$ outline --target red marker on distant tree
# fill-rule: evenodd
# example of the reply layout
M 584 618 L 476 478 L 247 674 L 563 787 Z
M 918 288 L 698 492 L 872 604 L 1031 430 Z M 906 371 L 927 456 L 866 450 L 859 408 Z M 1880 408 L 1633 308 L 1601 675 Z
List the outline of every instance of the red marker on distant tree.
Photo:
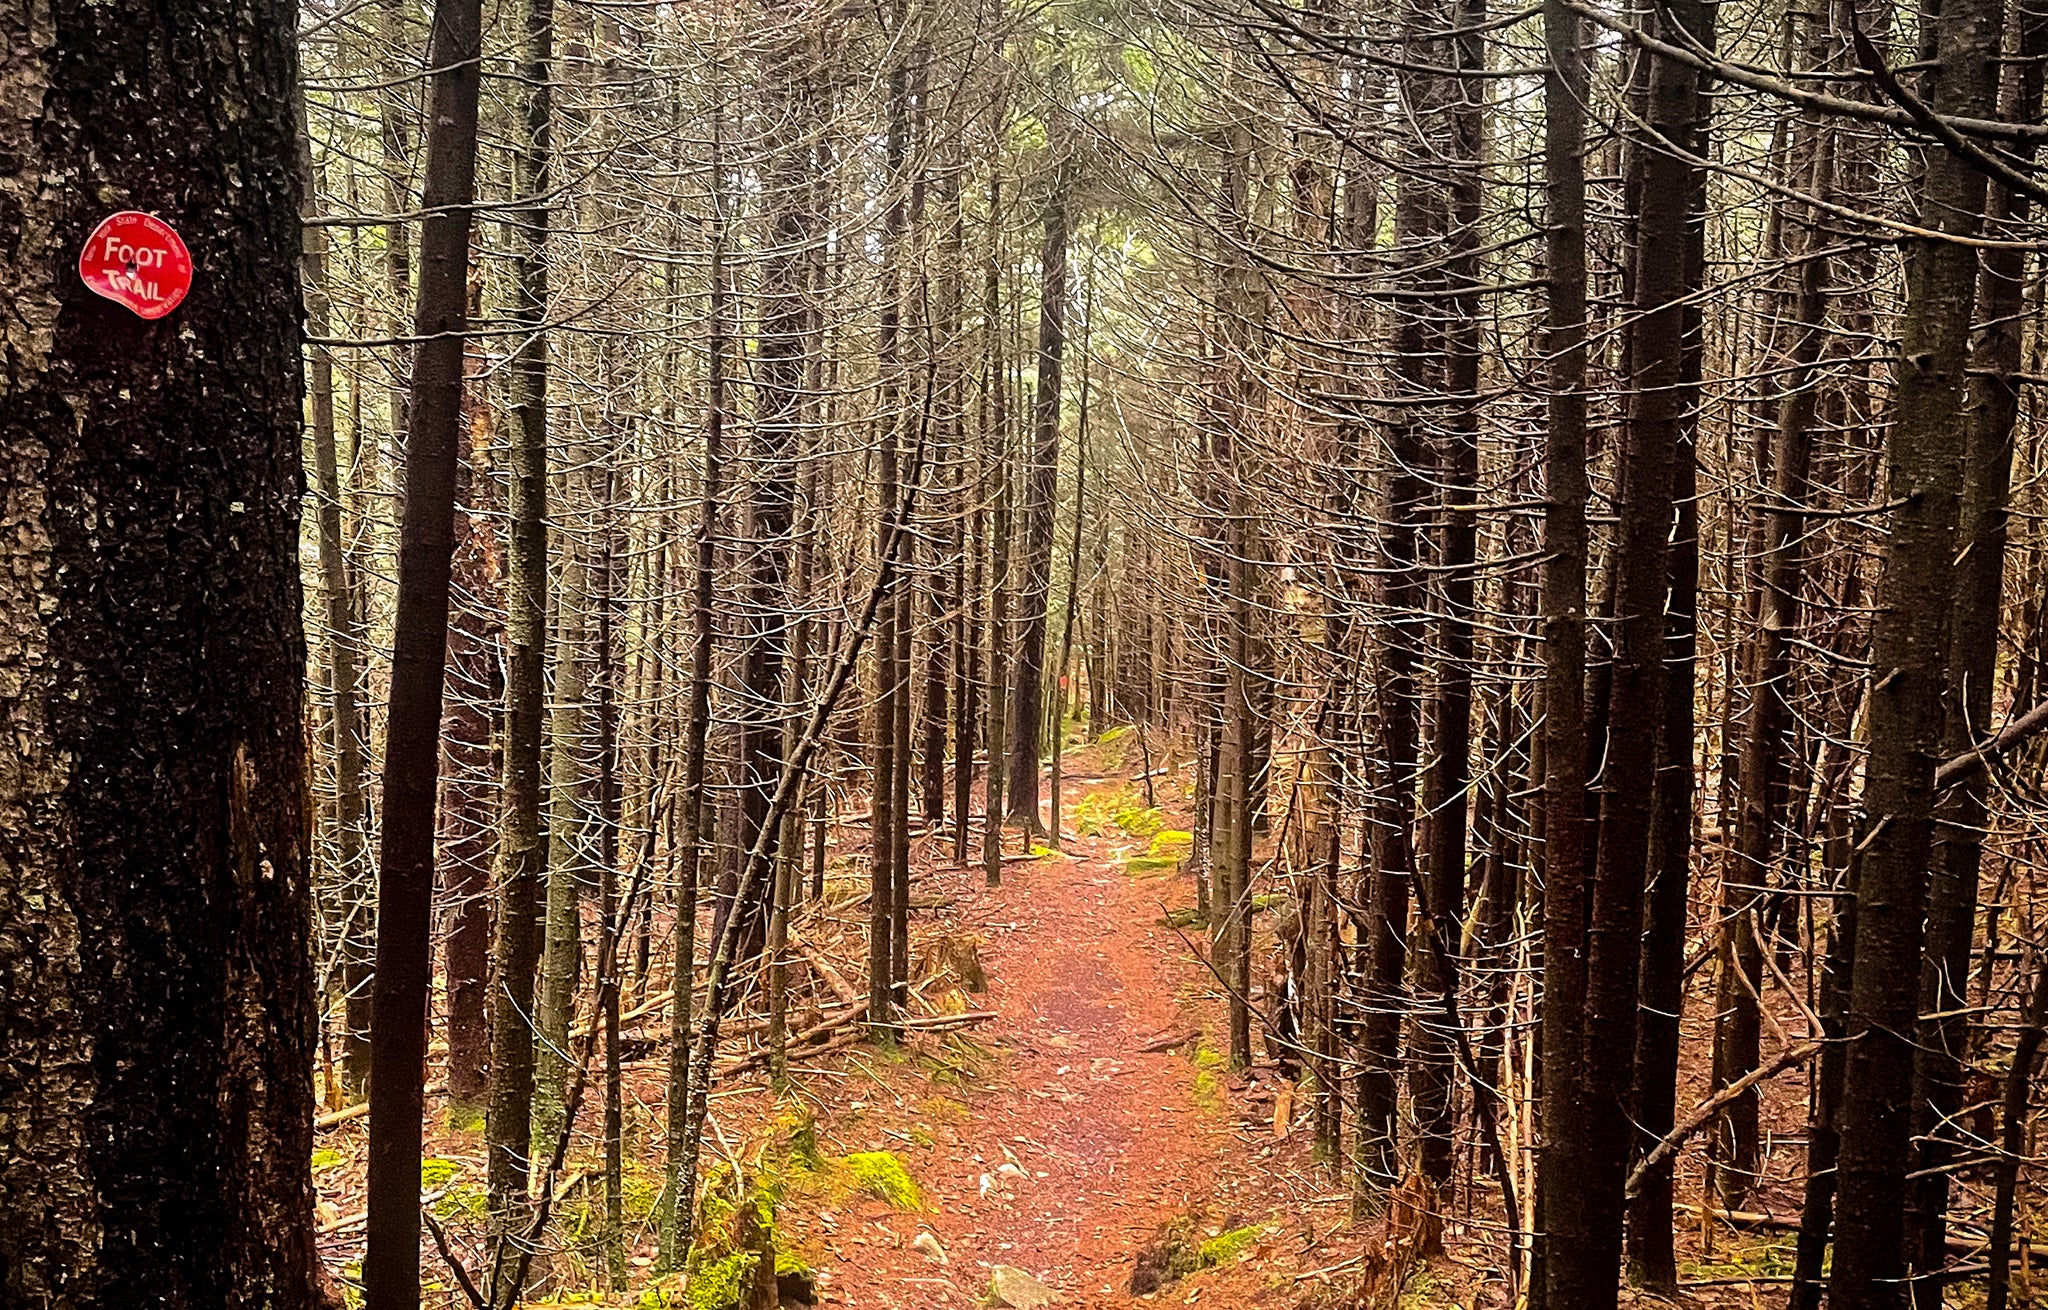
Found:
M 162 319 L 181 303 L 190 288 L 193 270 L 189 251 L 177 233 L 166 223 L 152 215 L 132 210 L 115 213 L 101 222 L 88 239 L 79 259 L 79 276 L 94 293 L 120 304 L 146 320 Z

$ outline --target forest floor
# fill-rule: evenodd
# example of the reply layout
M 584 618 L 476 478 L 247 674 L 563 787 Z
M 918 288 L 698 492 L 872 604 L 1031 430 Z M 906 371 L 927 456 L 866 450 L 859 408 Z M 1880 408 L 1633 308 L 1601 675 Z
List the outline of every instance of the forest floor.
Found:
M 1297 1307 L 1506 1307 L 1498 1192 L 1484 1176 L 1458 1188 L 1461 1212 L 1443 1216 L 1447 1255 L 1402 1266 L 1395 1291 L 1385 1271 L 1403 1223 L 1400 1209 L 1354 1223 L 1349 1182 L 1314 1154 L 1310 1099 L 1263 1058 L 1245 1073 L 1226 1069 L 1226 994 L 1204 964 L 1205 930 L 1170 926 L 1191 916 L 1197 887 L 1184 866 L 1189 770 L 1161 768 L 1145 796 L 1142 746 L 1124 734 L 1068 756 L 1060 850 L 1009 855 L 1000 888 L 986 889 L 978 863 L 954 867 L 947 832 L 913 842 L 913 1013 L 953 1028 L 793 1057 L 786 1087 L 774 1093 L 759 1071 L 720 1080 L 705 1142 L 707 1215 L 699 1268 L 711 1261 L 741 1195 L 772 1197 L 772 1239 L 787 1267 L 804 1270 L 804 1305 L 900 1310 L 988 1305 L 997 1269 L 1021 1271 L 1068 1307 L 1168 1304 Z M 597 1223 L 601 1150 L 596 1107 L 584 1110 L 557 1213 L 558 1250 L 539 1299 L 723 1310 L 703 1275 L 694 1289 L 656 1273 L 652 1206 L 660 1184 L 667 1048 L 652 1031 L 664 1009 L 648 1002 L 643 1032 L 630 1024 L 624 1115 L 627 1279 L 610 1293 L 590 1247 Z M 812 962 L 792 1002 L 792 1029 L 801 1032 L 861 977 L 867 832 L 853 821 L 834 829 L 825 897 L 799 925 Z M 477 1119 L 434 1114 L 422 1184 L 459 1253 L 480 1265 L 482 1151 Z M 324 1258 L 346 1288 L 361 1257 L 362 1119 L 325 1126 L 315 1156 Z M 1680 1230 L 1691 1305 L 1747 1304 L 1759 1285 L 1780 1281 L 1788 1240 L 1725 1235 L 1711 1255 Z M 461 1306 L 439 1256 L 423 1256 L 434 1304 Z M 1156 1266 L 1170 1231 L 1181 1277 L 1134 1277 L 1141 1264 Z M 1258 914 L 1260 960 L 1270 951 L 1272 913 Z M 969 961 L 979 965 L 986 989 L 968 987 Z
M 1024 1269 L 1071 1306 L 1132 1305 L 1133 1268 L 1166 1226 L 1183 1221 L 1198 1261 L 1205 1241 L 1216 1264 L 1166 1288 L 1157 1301 L 1294 1306 L 1300 1295 L 1296 1274 L 1349 1263 L 1357 1244 L 1341 1231 L 1350 1214 L 1350 1193 L 1311 1159 L 1305 1131 L 1274 1135 L 1275 1081 L 1227 1076 L 1217 1049 L 1225 1029 L 1220 993 L 1186 939 L 1164 919 L 1195 900 L 1191 879 L 1145 868 L 1149 846 L 1111 822 L 1091 836 L 1068 824 L 1061 853 L 1008 864 L 1001 888 L 983 889 L 980 871 L 926 861 L 919 891 L 947 902 L 938 931 L 977 939 L 988 991 L 973 1002 L 997 1016 L 961 1037 L 912 1038 L 907 1058 L 856 1058 L 810 1083 L 824 1152 L 895 1151 L 923 1192 L 924 1210 L 906 1213 L 872 1197 L 791 1223 L 799 1246 L 820 1250 L 824 1303 L 860 1308 L 982 1305 L 996 1265 Z M 1083 772 L 1064 787 L 1066 816 L 1130 813 L 1131 785 Z

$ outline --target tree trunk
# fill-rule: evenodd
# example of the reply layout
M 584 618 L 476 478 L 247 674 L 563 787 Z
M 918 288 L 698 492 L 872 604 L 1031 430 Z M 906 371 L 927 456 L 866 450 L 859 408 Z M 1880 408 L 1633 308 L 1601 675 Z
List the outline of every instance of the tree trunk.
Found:
M 1545 0 L 1543 11 L 1546 50 L 1544 151 L 1547 287 L 1544 349 L 1548 360 L 1541 632 L 1545 659 L 1541 752 L 1543 759 L 1543 937 L 1540 1029 L 1542 1150 L 1538 1160 L 1538 1238 L 1528 1279 L 1531 1306 L 1574 1310 L 1570 1245 L 1585 1235 L 1579 1173 L 1587 1166 L 1581 1066 L 1587 981 L 1583 942 L 1590 892 L 1585 879 L 1587 727 L 1584 710 L 1588 544 L 1586 341 L 1585 118 L 1583 105 L 1588 85 L 1582 21 L 1566 0 Z
M 1067 106 L 1056 102 L 1049 146 L 1054 162 L 1043 214 L 1033 453 L 1025 478 L 1023 572 L 1017 598 L 1022 626 L 1015 648 L 1014 706 L 1010 718 L 1008 818 L 1026 825 L 1027 839 L 1041 829 L 1039 810 L 1041 741 L 1048 605 L 1059 467 L 1061 398 L 1068 291 L 1068 245 L 1077 167 L 1065 154 L 1064 131 L 1056 122 Z M 1069 79 L 1064 62 L 1054 69 L 1048 84 L 1055 96 L 1065 96 Z
M 88 1309 L 135 1304 L 315 1306 L 318 1302 L 309 1174 L 316 1017 L 312 974 L 299 533 L 302 380 L 295 10 L 249 0 L 87 5 L 67 2 L 13 11 L 0 91 L 0 210 L 11 216 L 0 262 L 9 315 L 0 343 L 0 436 L 8 528 L 0 586 L 5 732 L 0 738 L 0 978 L 0 1265 L 0 1304 Z M 129 206 L 156 212 L 188 240 L 197 275 L 185 305 L 153 323 L 90 293 L 75 274 L 82 243 L 102 217 Z M 176 78 L 161 74 L 166 41 L 176 39 L 184 61 Z
M 1968 1130 L 1956 1120 L 1963 1106 L 1970 1032 L 1968 982 L 1977 917 L 1979 872 L 1987 815 L 1988 774 L 1977 769 L 1940 799 L 1933 845 L 1926 948 L 1922 963 L 1912 1102 L 1912 1137 L 1918 1148 L 1908 1205 L 1908 1265 L 1914 1275 L 1913 1303 L 1922 1310 L 1940 1310 L 1944 1285 L 1949 1174 Z M 2020 248 L 2000 247 L 1985 251 L 1978 290 L 1984 327 L 1973 344 L 1967 408 L 1968 436 L 1955 551 L 1957 574 L 1952 611 L 1942 756 L 1966 753 L 1994 731 L 1992 693 L 1997 671 L 2018 386 L 2013 375 L 2021 369 L 2026 253 Z M 2048 49 L 2048 24 L 2035 9 L 2020 5 L 2016 13 L 2021 47 L 2005 116 L 2015 122 L 2035 122 L 2040 116 L 2043 80 L 2040 58 Z M 2028 197 L 1995 186 L 1988 196 L 1987 216 L 2000 236 L 2027 232 Z M 2021 157 L 2030 160 L 2035 148 L 2029 143 Z
M 1890 534 L 1877 588 L 1864 801 L 1871 826 L 1857 892 L 1857 941 L 1849 1012 L 1838 1184 L 1837 1238 L 1830 1282 L 1831 1310 L 1890 1310 L 1902 1304 L 1915 1027 L 1934 806 L 1933 771 L 1942 740 L 1942 712 L 1950 644 L 1951 607 L 1957 598 L 1956 540 L 1970 419 L 1963 399 L 1979 259 L 1974 249 L 1934 237 L 1906 239 L 1907 304 L 1903 315 L 1887 455 L 1888 499 L 1906 502 L 1890 514 Z M 1929 100 L 1935 112 L 1982 117 L 1994 110 L 2002 8 L 1998 0 L 1947 0 L 1935 26 L 1940 67 Z M 1982 227 L 1986 183 L 1982 173 L 1945 151 L 1930 148 L 1919 190 L 1920 223 L 1940 233 L 1973 237 Z
M 489 439 L 489 403 L 475 393 L 477 378 L 466 378 L 465 438 L 458 478 L 451 590 L 463 600 L 452 605 L 448 666 L 452 687 L 443 718 L 444 777 L 438 848 L 443 906 L 447 1055 L 443 1074 L 451 1109 L 461 1118 L 480 1112 L 486 1091 L 489 1042 L 487 983 L 491 937 L 491 879 L 496 833 L 495 707 L 501 696 L 499 638 L 491 612 L 498 604 L 497 552 L 486 517 L 490 483 L 477 469 Z M 473 353 L 466 360 L 466 368 L 479 362 Z
M 1007 761 L 1006 727 L 1011 626 L 1009 607 L 1010 598 L 1013 479 L 1009 435 L 1008 385 L 1000 326 L 1001 256 L 1001 173 L 991 176 L 989 195 L 991 229 L 984 287 L 984 421 L 981 444 L 984 497 L 992 502 L 985 691 L 987 770 L 985 775 L 982 858 L 986 887 L 1000 886 L 1004 768 Z
M 1648 133 L 1637 144 L 1633 165 L 1641 170 L 1634 311 L 1626 341 L 1630 383 L 1621 455 L 1626 471 L 1615 557 L 1616 618 L 1599 829 L 1586 937 L 1586 995 L 1583 1049 L 1577 1072 L 1579 1112 L 1585 1116 L 1577 1241 L 1554 1248 L 1547 1273 L 1551 1305 L 1597 1310 L 1616 1304 L 1625 1172 L 1631 1137 L 1629 1109 L 1653 792 L 1635 781 L 1655 777 L 1663 720 L 1668 565 L 1676 455 L 1686 417 L 1683 389 L 1690 268 L 1688 229 L 1694 182 L 1692 165 L 1651 141 L 1691 142 L 1699 110 L 1697 71 L 1676 61 L 1658 60 L 1651 71 L 1647 97 Z M 1666 19 L 1696 37 L 1704 31 L 1700 4 L 1673 4 Z
M 1480 166 L 1485 122 L 1483 77 L 1454 80 L 1448 117 L 1454 173 L 1449 180 L 1447 315 L 1443 343 L 1447 405 L 1438 455 L 1442 490 L 1442 601 L 1435 700 L 1432 709 L 1434 757 L 1427 784 L 1431 921 L 1425 924 L 1416 990 L 1429 999 L 1457 996 L 1459 935 L 1465 910 L 1471 746 L 1472 672 L 1480 462 L 1480 297 L 1478 260 L 1484 192 Z M 1442 1195 L 1451 1184 L 1455 1141 L 1453 1034 L 1432 1018 L 1417 1021 L 1411 1080 L 1420 1127 L 1422 1175 Z M 1409 43 L 1428 62 L 1444 62 L 1464 73 L 1483 73 L 1487 0 L 1460 0 L 1445 6 L 1456 39 Z
M 667 1272 L 684 1266 L 695 1223 L 696 1176 L 689 1116 L 697 1092 L 692 1083 L 690 1050 L 697 943 L 698 889 L 701 881 L 710 716 L 716 630 L 714 604 L 727 399 L 726 369 L 729 338 L 725 260 L 728 240 L 721 113 L 712 120 L 711 232 L 706 421 L 692 597 L 692 653 L 684 724 L 682 814 L 675 911 L 669 1069 L 665 1106 L 667 1135 L 664 1184 L 660 1216 L 660 1267 Z
M 409 391 L 406 474 L 385 750 L 376 973 L 374 992 L 364 1297 L 368 1310 L 410 1310 L 419 1300 L 420 1207 L 419 1192 L 439 740 L 447 647 L 454 505 L 467 309 L 467 273 L 475 182 L 481 35 L 480 0 L 437 0 L 428 63 L 432 69 L 420 278 L 413 334 L 421 339 Z
M 1672 483 L 1674 529 L 1670 541 L 1662 723 L 1649 842 L 1649 872 L 1639 964 L 1641 991 L 1631 1085 L 1630 1116 L 1636 1130 L 1633 1149 L 1648 1149 L 1674 1127 L 1680 1052 L 1680 1019 L 1685 993 L 1684 963 L 1693 837 L 1697 636 L 1700 575 L 1697 448 L 1705 348 L 1703 315 L 1696 292 L 1706 284 L 1707 181 L 1704 173 L 1694 169 L 1688 194 L 1683 279 L 1688 299 L 1683 316 Z M 1630 1279 L 1654 1291 L 1676 1293 L 1678 1276 L 1672 1229 L 1672 1167 L 1657 1165 L 1627 1206 L 1627 1256 Z M 1706 154 L 1710 101 L 1700 93 L 1688 147 L 1697 158 Z M 1692 34 L 1710 47 L 1714 40 L 1714 10 L 1704 7 L 1696 13 L 1702 29 Z
M 546 709 L 548 546 L 547 410 L 548 346 L 541 329 L 548 309 L 548 278 L 545 251 L 549 210 L 539 199 L 548 188 L 552 98 L 553 0 L 527 0 L 518 61 L 526 89 L 521 141 L 514 159 L 514 195 L 527 202 L 508 229 L 515 249 L 513 318 L 526 330 L 509 369 L 510 409 L 503 788 L 500 801 L 490 1103 L 487 1119 L 487 1177 L 493 1226 L 500 1234 L 515 1230 L 528 1196 L 535 1049 L 533 1016 L 536 975 L 541 953 L 540 898 L 547 854 L 541 828 L 542 733 Z M 507 1310 L 497 1300 L 486 1310 Z
M 325 617 L 330 750 L 335 762 L 334 820 L 337 857 L 332 879 L 339 925 L 334 949 L 339 962 L 343 1008 L 344 1081 L 359 1091 L 367 1077 L 367 1002 L 369 946 L 374 910 L 364 819 L 364 724 L 361 710 L 363 635 L 353 564 L 348 553 L 340 465 L 336 443 L 332 352 L 327 346 L 316 346 L 311 353 L 314 484 L 323 608 Z M 328 337 L 332 330 L 326 229 L 313 221 L 306 226 L 302 260 L 309 335 Z M 303 94 L 300 107 L 300 169 L 307 218 L 318 219 L 310 140 L 305 134 Z M 360 1034 L 354 1030 L 357 1018 L 364 1020 Z

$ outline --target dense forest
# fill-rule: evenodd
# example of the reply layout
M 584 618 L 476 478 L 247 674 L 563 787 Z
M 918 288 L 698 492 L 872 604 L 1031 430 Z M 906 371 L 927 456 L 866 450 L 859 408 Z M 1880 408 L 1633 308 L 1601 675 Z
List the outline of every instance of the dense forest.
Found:
M 1595 1310 L 1645 1298 L 1797 1310 L 2024 1306 L 2047 1294 L 2048 767 L 2048 232 L 2036 218 L 2048 27 L 2043 0 L 1405 0 L 1383 7 L 1330 0 L 505 0 L 8 0 L 0 66 L 0 1305 L 506 1310 L 542 1301 L 685 1307 L 1182 1304 Z M 190 248 L 191 291 L 123 290 L 153 263 L 102 237 L 130 209 Z

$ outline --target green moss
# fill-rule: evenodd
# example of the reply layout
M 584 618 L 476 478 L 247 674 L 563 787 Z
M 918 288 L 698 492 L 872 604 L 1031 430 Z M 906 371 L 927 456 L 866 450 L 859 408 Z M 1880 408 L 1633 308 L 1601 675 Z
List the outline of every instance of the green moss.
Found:
M 1145 805 L 1130 788 L 1121 788 L 1114 791 L 1095 793 L 1085 797 L 1076 803 L 1073 814 L 1076 831 L 1085 836 L 1102 836 L 1113 827 L 1138 840 L 1149 841 L 1164 829 L 1164 815 L 1159 809 Z
M 759 1257 L 753 1252 L 735 1252 L 697 1262 L 687 1275 L 684 1289 L 687 1303 L 694 1310 L 732 1310 L 741 1305 L 745 1291 Z
M 1170 911 L 1156 922 L 1168 928 L 1183 929 L 1206 925 L 1207 917 L 1200 908 L 1188 907 Z
M 1202 1242 L 1198 1249 L 1202 1267 L 1207 1268 L 1235 1260 L 1249 1251 L 1257 1242 L 1261 1231 L 1255 1226 L 1248 1226 L 1225 1232 Z
M 445 1219 L 464 1216 L 480 1219 L 486 1217 L 489 1211 L 488 1196 L 484 1188 L 472 1185 L 456 1185 L 449 1187 L 444 1195 L 434 1203 L 433 1209 L 436 1216 Z
M 434 1191 L 445 1187 L 462 1169 L 461 1164 L 455 1160 L 438 1157 L 426 1157 L 421 1162 L 421 1191 Z
M 787 1147 L 787 1160 L 805 1170 L 816 1170 L 824 1167 L 825 1159 L 818 1142 L 815 1118 L 806 1111 L 786 1119 Z
M 923 1207 L 921 1190 L 896 1156 L 888 1151 L 857 1152 L 843 1158 L 839 1163 L 861 1191 L 885 1201 L 897 1209 L 920 1211 Z
M 1172 1283 L 1189 1275 L 1239 1259 L 1255 1245 L 1260 1235 L 1258 1226 L 1245 1226 L 1204 1240 L 1200 1238 L 1195 1216 L 1182 1214 L 1163 1226 L 1154 1243 L 1141 1258 L 1141 1266 L 1157 1275 L 1158 1285 Z
M 1192 833 L 1182 830 L 1162 829 L 1152 835 L 1148 851 L 1151 856 L 1182 856 L 1192 849 L 1194 839 Z
M 1221 1067 L 1226 1063 L 1223 1055 L 1205 1043 L 1198 1046 L 1193 1058 L 1198 1069 L 1213 1070 Z
M 1135 731 L 1132 725 L 1123 725 L 1106 730 L 1097 739 L 1098 744 L 1106 745 L 1115 743 Z
M 1178 870 L 1182 860 L 1177 856 L 1132 856 L 1123 861 L 1124 872 L 1134 877 L 1157 877 L 1166 876 Z
M 636 1223 L 646 1219 L 652 1215 L 660 1190 L 642 1168 L 628 1167 L 622 1172 L 622 1209 L 623 1217 L 627 1223 Z
M 450 1102 L 443 1119 L 448 1132 L 470 1134 L 481 1133 L 485 1126 L 485 1110 L 481 1104 Z
M 1194 1099 L 1201 1108 L 1212 1111 L 1221 1109 L 1223 1105 L 1221 1086 L 1214 1073 L 1205 1069 L 1197 1073 L 1194 1083 L 1193 1091 Z
M 1796 1257 L 1796 1237 L 1789 1236 L 1752 1241 L 1735 1240 L 1719 1249 L 1720 1259 L 1710 1263 L 1684 1264 L 1681 1273 L 1688 1279 L 1730 1279 L 1783 1276 L 1793 1273 Z
M 775 1260 L 775 1269 L 778 1276 L 799 1275 L 807 1275 L 813 1272 L 811 1265 L 794 1251 L 778 1248 Z
M 673 1310 L 685 1304 L 680 1283 L 674 1279 L 666 1279 L 642 1289 L 636 1303 L 638 1310 Z
M 344 1157 L 337 1151 L 330 1148 L 317 1148 L 311 1154 L 311 1172 L 318 1173 L 339 1167 L 344 1163 Z

